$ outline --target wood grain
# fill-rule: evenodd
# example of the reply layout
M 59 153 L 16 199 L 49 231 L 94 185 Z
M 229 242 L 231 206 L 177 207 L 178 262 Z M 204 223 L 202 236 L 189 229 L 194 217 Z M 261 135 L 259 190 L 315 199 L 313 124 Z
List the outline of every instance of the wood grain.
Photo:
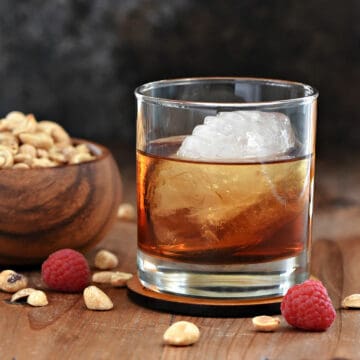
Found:
M 359 172 L 342 176 L 325 165 L 319 167 L 317 188 L 320 194 L 316 210 L 312 262 L 312 272 L 324 282 L 337 310 L 337 318 L 332 327 L 325 332 L 316 333 L 295 330 L 288 326 L 283 319 L 281 329 L 274 333 L 258 333 L 253 330 L 250 318 L 214 318 L 181 316 L 159 312 L 140 307 L 129 300 L 126 290 L 103 287 L 116 304 L 114 310 L 107 312 L 93 312 L 86 310 L 80 294 L 69 294 L 49 293 L 50 306 L 42 308 L 32 308 L 26 305 L 10 305 L 6 301 L 11 296 L 0 292 L 0 359 L 37 359 L 82 359 L 193 360 L 243 359 L 247 360 L 324 359 L 360 359 L 360 311 L 338 309 L 342 298 L 354 292 L 360 292 L 359 264 L 360 260 L 360 229 L 358 223 L 360 207 L 357 182 Z M 136 224 L 117 222 L 101 246 L 117 253 L 120 259 L 119 271 L 135 272 Z M 201 331 L 201 337 L 198 343 L 190 347 L 178 348 L 162 345 L 162 334 L 170 324 L 181 319 L 192 321 L 198 325 Z M 39 272 L 35 269 L 29 271 L 32 284 L 40 286 Z M 126 178 L 127 192 L 134 194 L 136 183 Z M 94 256 L 93 250 L 89 255 L 90 262 Z M 343 188 L 340 183 L 346 183 L 349 188 Z M 331 182 L 328 176 L 336 176 Z
M 97 156 L 96 160 L 73 165 L 68 165 L 50 168 L 18 169 L 2 169 L 0 179 L 0 264 L 22 264 L 39 263 L 52 252 L 61 248 L 71 247 L 81 250 L 85 250 L 97 244 L 104 236 L 115 219 L 121 196 L 121 181 L 116 164 L 109 151 L 104 147 L 95 143 L 86 142 Z

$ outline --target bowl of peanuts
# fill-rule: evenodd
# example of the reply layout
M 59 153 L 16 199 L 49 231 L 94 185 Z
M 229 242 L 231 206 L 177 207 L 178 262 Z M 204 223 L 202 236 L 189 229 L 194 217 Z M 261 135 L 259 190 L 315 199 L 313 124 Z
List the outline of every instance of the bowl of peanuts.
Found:
M 96 143 L 80 139 L 74 139 L 58 124 L 52 121 L 39 121 L 31 114 L 26 115 L 20 112 L 13 111 L 0 121 L 0 265 L 21 265 L 41 263 L 50 253 L 62 248 L 71 248 L 84 252 L 94 246 L 103 239 L 116 217 L 122 194 L 122 186 L 120 173 L 110 151 L 105 147 Z

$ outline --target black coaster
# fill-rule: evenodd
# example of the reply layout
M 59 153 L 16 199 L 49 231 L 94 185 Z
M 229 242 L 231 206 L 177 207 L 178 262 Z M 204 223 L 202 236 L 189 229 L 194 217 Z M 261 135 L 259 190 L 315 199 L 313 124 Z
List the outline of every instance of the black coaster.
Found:
M 181 296 L 155 292 L 142 286 L 137 276 L 135 276 L 127 282 L 129 298 L 136 303 L 141 306 L 160 311 L 176 314 L 206 317 L 250 317 L 258 315 L 267 315 L 280 314 L 280 305 L 283 297 L 278 297 L 252 300 L 236 299 L 222 299 L 200 298 Z

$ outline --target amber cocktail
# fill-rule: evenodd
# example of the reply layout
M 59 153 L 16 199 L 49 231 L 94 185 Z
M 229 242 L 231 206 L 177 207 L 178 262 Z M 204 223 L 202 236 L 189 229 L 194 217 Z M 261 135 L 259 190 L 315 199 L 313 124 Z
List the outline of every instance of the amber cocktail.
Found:
M 143 285 L 156 291 L 201 297 L 252 298 L 283 295 L 289 287 L 308 278 L 314 171 L 314 140 L 316 93 L 311 87 L 296 83 L 259 79 L 214 78 L 179 80 L 152 83 L 137 89 L 138 103 L 137 185 L 138 189 L 138 262 L 139 276 Z

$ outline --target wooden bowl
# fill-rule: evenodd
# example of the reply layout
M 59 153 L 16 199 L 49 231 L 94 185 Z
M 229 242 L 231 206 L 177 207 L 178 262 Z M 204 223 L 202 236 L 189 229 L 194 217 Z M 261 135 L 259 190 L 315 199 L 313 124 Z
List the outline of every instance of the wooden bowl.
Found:
M 50 168 L 18 169 L 0 169 L 0 265 L 17 265 L 36 264 L 41 262 L 51 253 L 62 248 L 71 248 L 84 252 L 101 241 L 115 219 L 122 194 L 122 186 L 120 174 L 116 164 L 109 150 L 103 146 L 83 140 L 75 140 L 75 143 L 86 143 L 98 158 L 93 161 Z

